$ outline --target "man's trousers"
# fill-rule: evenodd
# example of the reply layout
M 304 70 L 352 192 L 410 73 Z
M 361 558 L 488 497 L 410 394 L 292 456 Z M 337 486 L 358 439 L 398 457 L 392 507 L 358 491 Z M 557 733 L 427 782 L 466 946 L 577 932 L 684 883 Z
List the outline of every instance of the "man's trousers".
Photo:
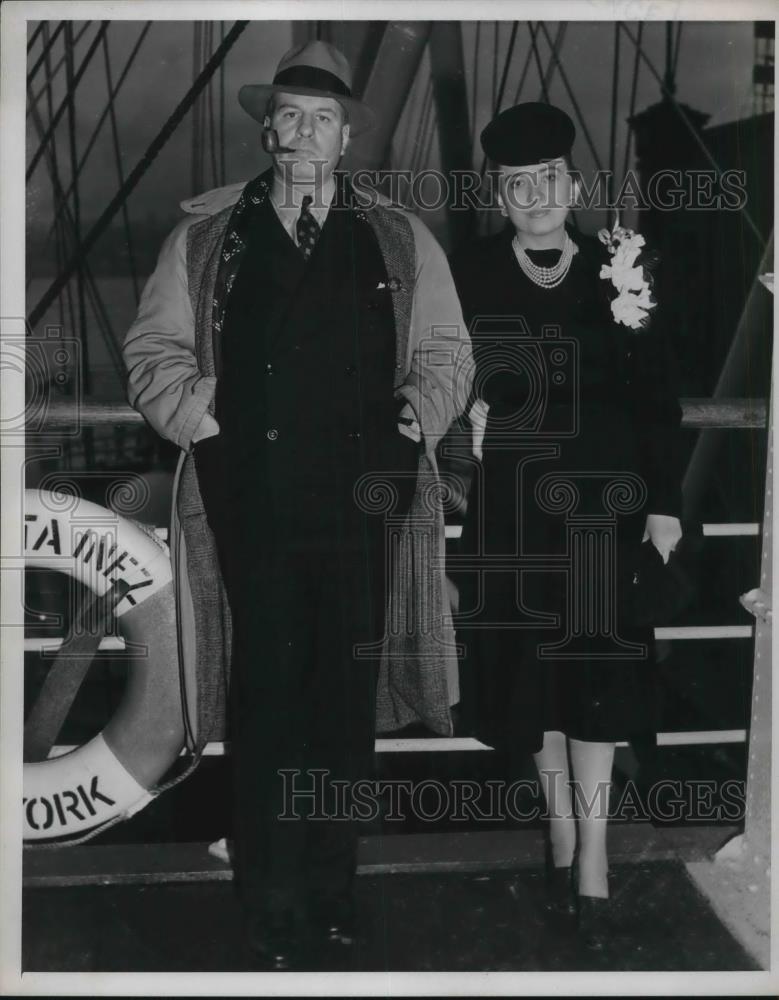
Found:
M 233 497 L 226 494 L 217 439 L 196 446 L 195 459 L 208 519 L 215 538 L 233 621 L 229 720 L 234 782 L 234 833 L 236 880 L 246 909 L 259 917 L 348 898 L 356 862 L 357 825 L 350 817 L 350 792 L 353 781 L 370 778 L 374 730 L 376 658 L 356 658 L 354 645 L 377 640 L 377 609 L 384 599 L 375 591 L 381 573 L 359 533 L 333 535 L 325 515 L 330 506 L 319 501 L 294 529 L 278 531 L 257 514 L 262 505 L 250 490 Z

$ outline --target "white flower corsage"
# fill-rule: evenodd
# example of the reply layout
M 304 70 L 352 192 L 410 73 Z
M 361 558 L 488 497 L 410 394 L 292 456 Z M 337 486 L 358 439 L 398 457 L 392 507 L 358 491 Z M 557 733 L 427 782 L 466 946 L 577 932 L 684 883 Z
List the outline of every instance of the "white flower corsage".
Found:
M 598 239 L 607 246 L 611 259 L 611 263 L 602 265 L 599 278 L 610 279 L 618 294 L 611 302 L 611 309 L 615 321 L 633 329 L 640 329 L 648 325 L 648 312 L 658 304 L 651 296 L 651 284 L 645 262 L 639 262 L 645 242 L 643 236 L 620 226 L 618 216 L 611 231 L 603 229 L 598 232 Z

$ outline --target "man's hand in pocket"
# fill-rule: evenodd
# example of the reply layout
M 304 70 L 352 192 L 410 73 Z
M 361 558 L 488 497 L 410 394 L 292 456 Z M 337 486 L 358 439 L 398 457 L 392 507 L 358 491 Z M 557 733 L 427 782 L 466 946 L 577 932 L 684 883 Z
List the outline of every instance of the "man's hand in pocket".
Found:
M 413 409 L 409 403 L 406 403 L 400 412 L 398 419 L 398 428 L 399 432 L 418 444 L 422 438 L 421 429 Z

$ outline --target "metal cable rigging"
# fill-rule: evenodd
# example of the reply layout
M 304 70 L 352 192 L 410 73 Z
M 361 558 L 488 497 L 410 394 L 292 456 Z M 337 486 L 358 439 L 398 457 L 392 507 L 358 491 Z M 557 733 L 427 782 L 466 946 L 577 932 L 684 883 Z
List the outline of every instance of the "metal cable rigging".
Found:
M 203 189 L 202 181 L 201 138 L 201 100 L 194 103 L 192 111 L 192 142 L 190 158 L 191 168 L 191 191 L 193 195 Z M 202 22 L 195 22 L 193 28 L 192 79 L 196 80 L 202 69 Z
M 52 283 L 30 315 L 30 325 L 34 327 L 78 267 L 80 263 L 109 224 L 127 197 L 147 171 L 193 104 L 249 22 L 245 21 L 236 21 L 194 84 L 178 105 L 125 181 L 60 273 Z
M 211 80 L 195 104 L 192 112 L 192 143 L 191 160 L 192 170 L 191 185 L 193 195 L 209 187 L 214 187 L 224 183 L 225 172 L 223 167 L 224 147 L 224 79 L 223 64 L 220 68 L 221 92 L 220 100 L 221 114 L 221 125 L 220 129 L 222 156 L 221 171 L 219 159 L 214 87 Z M 193 49 L 193 81 L 197 77 L 212 56 L 214 39 L 214 24 L 210 22 L 196 22 L 194 26 Z M 221 36 L 223 41 L 224 29 L 222 24 Z
M 60 33 L 64 31 L 65 22 L 61 21 L 51 36 L 44 43 L 43 50 L 27 75 L 27 84 L 31 83 L 47 56 L 50 52 Z
M 130 224 L 127 200 L 122 204 L 122 211 L 128 255 L 128 261 L 136 306 L 140 298 L 138 277 L 133 246 L 132 228 Z M 117 120 L 114 100 L 110 97 L 108 104 L 110 111 L 111 133 L 113 145 L 114 158 L 119 186 L 123 186 L 124 178 Z M 107 37 L 104 36 L 103 44 L 106 81 L 109 94 L 113 93 L 113 86 L 110 53 Z
M 628 120 L 630 122 L 635 114 L 635 110 L 640 62 L 641 44 L 643 32 L 643 22 L 639 22 L 631 87 L 630 108 Z M 627 174 L 633 135 L 632 125 L 628 130 L 625 151 L 622 175 L 624 181 Z
M 621 37 L 618 22 L 615 26 L 612 83 L 610 128 L 609 153 L 608 200 L 609 206 L 613 205 L 616 162 L 617 111 L 619 88 L 620 54 L 619 42 Z M 607 214 L 609 209 L 607 205 Z
M 66 51 L 59 64 L 65 62 L 69 81 L 69 145 L 71 156 L 71 180 L 67 191 L 63 191 L 57 156 L 56 142 L 52 141 L 46 149 L 47 168 L 51 178 L 55 205 L 54 219 L 49 230 L 49 237 L 56 231 L 56 268 L 61 269 L 67 241 L 62 225 L 63 212 L 76 247 L 79 243 L 81 224 L 78 179 L 104 119 L 110 114 L 114 153 L 120 185 L 123 181 L 118 129 L 114 104 L 115 97 L 150 26 L 148 21 L 128 60 L 119 83 L 114 88 L 107 34 L 99 35 L 103 49 L 108 95 L 108 103 L 81 158 L 77 159 L 72 92 L 73 73 L 72 60 L 75 46 L 84 29 L 74 38 L 70 23 L 65 26 Z M 79 307 L 78 328 L 69 283 L 66 288 L 72 330 L 80 329 L 82 348 L 82 358 L 88 363 L 88 345 L 86 337 L 86 297 L 88 297 L 114 369 L 117 373 L 123 372 L 122 362 L 107 310 L 85 259 L 77 274 Z M 139 296 L 137 269 L 135 265 L 132 236 L 126 201 L 122 207 L 132 283 L 137 303 Z M 41 141 L 46 133 L 31 94 L 30 112 Z M 45 90 L 49 112 L 49 121 L 53 120 L 52 83 L 53 73 L 47 72 Z M 60 295 L 60 323 L 64 326 L 64 301 Z M 50 47 L 45 60 L 47 71 L 51 68 Z M 69 210 L 67 201 L 73 195 L 73 216 Z M 83 374 L 87 387 L 90 373 L 87 369 Z
M 70 319 L 70 328 L 75 330 L 75 317 L 70 285 L 68 285 L 64 296 L 59 297 L 59 315 L 61 328 L 65 327 L 65 300 L 66 298 Z M 61 268 L 64 259 L 66 240 L 63 222 L 55 222 L 56 236 L 56 243 L 55 248 L 57 271 Z M 50 50 L 47 46 L 45 63 L 47 74 L 47 82 L 44 89 L 46 94 L 47 100 L 48 119 L 51 120 L 53 113 L 53 98 L 51 81 L 52 77 L 50 72 L 51 62 Z M 52 144 L 50 151 L 51 162 L 50 173 L 53 169 L 53 178 L 59 178 L 56 144 Z M 49 43 L 49 25 L 44 22 L 44 42 Z M 39 135 L 43 134 L 43 125 L 39 124 Z M 31 110 L 34 119 L 36 109 L 34 104 Z M 56 201 L 57 193 L 55 189 L 55 203 Z
M 493 107 L 499 102 L 497 95 L 497 70 L 499 59 L 499 37 L 500 23 L 496 21 L 492 23 L 494 32 L 493 37 L 492 79 L 492 85 L 491 94 Z
M 512 102 L 512 105 L 519 103 L 520 98 L 530 66 L 533 54 L 532 49 L 529 46 L 525 61 Z
M 75 92 L 76 82 L 73 55 L 73 42 L 72 23 L 66 22 L 65 30 L 67 94 L 63 105 L 67 107 L 68 144 L 71 175 L 75 174 L 77 161 L 75 101 Z M 80 355 L 82 364 L 82 385 L 88 394 L 91 387 L 91 374 L 86 323 L 85 293 L 83 268 L 79 266 L 76 270 L 76 287 L 78 306 L 78 326 L 81 349 Z M 78 243 L 81 238 L 81 211 L 79 190 L 77 186 L 73 194 L 73 218 L 75 239 Z M 105 21 L 95 39 L 103 39 L 108 25 Z M 85 448 L 89 454 L 90 433 L 85 433 Z M 83 68 L 94 50 L 90 45 L 90 51 L 82 64 Z M 50 123 L 50 131 L 54 123 Z M 44 139 L 41 146 L 47 141 Z
M 493 102 L 493 115 L 497 114 L 500 109 L 505 91 L 508 74 L 516 41 L 518 26 L 518 22 L 513 22 L 508 48 L 503 68 L 500 85 L 497 93 Z M 487 158 L 483 156 L 479 173 L 480 181 L 483 181 L 486 168 Z
M 36 28 L 27 43 L 26 50 L 28 57 L 39 36 L 42 34 L 43 28 L 46 23 L 45 21 L 41 21 Z
M 678 23 L 675 41 L 673 61 L 672 66 L 672 70 L 674 77 L 676 75 L 680 51 L 681 37 L 682 36 L 683 22 Z
M 80 176 L 87 159 L 97 139 L 103 124 L 109 115 L 112 105 L 115 101 L 145 38 L 151 28 L 152 22 L 147 20 L 127 59 L 124 67 L 114 87 L 109 89 L 108 101 L 95 126 L 78 162 L 76 173 L 65 192 L 65 199 L 69 197 Z M 49 232 L 50 234 L 58 220 L 60 208 L 56 212 Z
M 220 165 L 220 177 L 219 182 L 222 186 L 226 184 L 226 153 L 225 130 L 225 65 L 222 61 L 219 68 L 219 84 L 220 88 L 219 109 L 219 143 Z M 225 30 L 224 21 L 220 21 L 220 45 L 224 44 Z
M 714 168 L 719 178 L 722 173 L 721 169 L 698 132 L 690 121 L 683 108 L 675 98 L 673 93 L 644 51 L 638 46 L 637 41 L 624 22 L 619 22 L 619 26 L 636 48 L 641 60 L 645 62 L 651 73 L 660 87 L 662 95 L 667 98 L 685 125 L 707 161 Z M 745 206 L 739 209 L 751 231 L 761 247 L 765 247 L 765 241 L 757 226 L 747 210 Z
M 213 186 L 220 184 L 217 157 L 217 150 L 216 121 L 214 101 L 214 88 L 213 81 L 208 84 L 206 90 L 208 105 L 209 146 L 212 180 Z M 210 22 L 207 26 L 207 50 L 209 57 L 213 49 L 214 25 Z M 224 68 L 222 63 L 220 70 Z
M 47 75 L 47 81 L 38 93 L 29 99 L 33 103 L 37 103 L 42 95 L 49 89 L 54 78 L 58 73 L 61 67 L 65 64 L 66 56 L 62 55 L 56 65 L 52 68 L 50 62 L 50 51 L 47 46 L 45 53 L 45 60 Z M 73 45 L 77 45 L 80 40 L 93 22 L 87 21 L 75 36 Z M 28 102 L 27 115 L 30 115 L 30 102 Z M 31 71 L 30 78 L 35 75 Z M 33 82 L 28 76 L 28 82 Z M 46 38 L 49 33 L 45 33 Z
M 566 74 L 562 63 L 552 44 L 548 30 L 544 22 L 539 22 L 540 27 L 544 34 L 548 44 L 552 50 L 552 54 L 569 98 L 577 118 L 580 124 L 586 141 L 594 160 L 597 169 L 602 170 L 601 161 L 578 102 Z
M 78 86 L 92 58 L 109 26 L 110 21 L 103 21 L 95 35 L 84 58 L 77 71 L 73 72 L 68 81 L 68 92 L 50 122 L 37 150 L 34 154 L 26 172 L 26 181 L 29 181 L 44 152 L 45 147 L 50 141 L 59 122 L 72 102 L 73 98 L 73 93 Z M 72 48 L 73 44 L 72 29 L 68 30 L 70 22 L 66 22 L 66 38 L 67 46 L 66 51 L 72 62 Z
M 77 245 L 75 221 L 60 183 L 55 144 L 46 150 L 45 159 L 55 197 L 63 205 L 57 230 L 57 263 L 60 270 L 68 242 L 65 226 L 73 238 L 73 243 Z M 98 327 L 114 367 L 118 372 L 123 370 L 121 355 L 111 328 L 109 317 L 88 264 L 84 261 L 83 270 L 85 288 L 98 323 Z M 61 299 L 68 298 L 71 329 L 76 330 L 76 319 L 69 282 L 64 295 L 60 296 L 60 323 L 64 326 L 64 305 Z M 32 112 L 33 124 L 41 136 L 46 131 L 38 111 L 35 107 Z
M 541 88 L 541 101 L 545 103 L 549 103 L 549 98 L 539 52 L 536 39 L 537 28 L 534 29 L 532 22 L 527 22 L 530 35 L 530 47 L 535 61 Z
M 473 88 L 471 110 L 471 128 L 472 136 L 475 140 L 477 118 L 478 100 L 478 80 L 479 52 L 481 32 L 481 22 L 477 20 L 474 41 L 474 45 L 472 61 L 473 73 Z
M 558 56 L 564 42 L 567 28 L 567 22 L 561 22 L 558 26 L 557 33 L 553 45 L 543 82 L 547 93 L 549 92 L 557 66 L 557 62 L 554 56 Z

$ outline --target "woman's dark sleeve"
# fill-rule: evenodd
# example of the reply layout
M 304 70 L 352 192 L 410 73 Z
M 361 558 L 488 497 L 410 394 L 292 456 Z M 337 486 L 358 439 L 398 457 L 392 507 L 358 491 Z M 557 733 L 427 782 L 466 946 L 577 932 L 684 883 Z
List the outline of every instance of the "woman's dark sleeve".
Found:
M 490 334 L 479 328 L 478 318 L 491 316 L 495 304 L 485 300 L 483 276 L 484 263 L 477 249 L 465 248 L 449 258 L 450 267 L 471 341 L 476 373 L 465 413 L 469 413 L 474 402 L 480 398 L 491 407 L 503 405 L 518 406 L 524 405 L 527 397 L 527 379 L 506 368 L 502 351 L 499 366 L 495 365 L 496 349 L 499 344 L 494 333 Z
M 477 384 L 481 381 L 479 375 L 482 350 L 472 328 L 473 322 L 474 308 L 471 283 L 472 267 L 468 255 L 464 249 L 449 255 L 449 265 L 462 310 L 465 323 L 470 336 L 476 373 L 464 411 L 465 416 L 469 415 L 472 407 L 478 397 Z
M 648 490 L 647 512 L 682 517 L 681 483 L 682 477 L 682 439 L 680 429 L 682 414 L 679 398 L 679 379 L 671 331 L 666 327 L 661 303 L 650 313 L 651 321 L 648 329 L 636 333 L 631 353 L 630 396 L 638 438 L 642 471 Z

